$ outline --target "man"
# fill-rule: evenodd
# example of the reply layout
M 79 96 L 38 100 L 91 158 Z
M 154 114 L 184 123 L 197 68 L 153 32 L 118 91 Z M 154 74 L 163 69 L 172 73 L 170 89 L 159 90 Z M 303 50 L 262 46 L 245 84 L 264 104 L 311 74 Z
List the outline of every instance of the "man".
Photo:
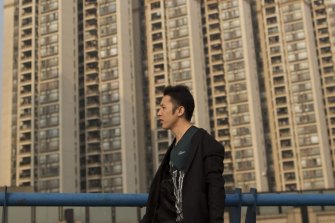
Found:
M 224 149 L 222 145 L 216 141 L 204 130 L 194 126 L 190 123 L 195 106 L 193 97 L 187 87 L 182 85 L 169 86 L 164 89 L 164 95 L 162 99 L 158 113 L 158 118 L 163 128 L 171 130 L 175 137 L 154 177 L 149 194 L 146 213 L 140 223 L 173 223 L 177 222 L 188 223 L 222 223 L 225 197 L 224 180 L 222 175 L 223 169 Z

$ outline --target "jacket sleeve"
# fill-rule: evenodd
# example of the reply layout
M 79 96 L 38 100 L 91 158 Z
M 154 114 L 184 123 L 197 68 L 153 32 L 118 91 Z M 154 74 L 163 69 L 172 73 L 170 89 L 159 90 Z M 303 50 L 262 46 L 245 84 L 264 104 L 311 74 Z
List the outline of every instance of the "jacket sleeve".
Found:
M 212 137 L 208 135 L 205 139 L 203 143 L 205 176 L 207 185 L 209 214 L 209 223 L 223 223 L 223 217 L 225 202 L 225 196 L 224 179 L 222 175 L 223 171 L 224 148 L 219 142 L 215 141 Z
M 138 222 L 141 223 L 148 223 L 153 221 L 152 219 L 154 216 L 159 196 L 159 191 L 162 178 L 163 172 L 166 171 L 166 163 L 168 162 L 168 158 L 174 142 L 170 145 L 170 146 L 167 153 L 165 155 L 162 162 L 157 171 L 152 182 L 150 187 L 149 194 L 146 206 L 146 212 L 142 219 Z

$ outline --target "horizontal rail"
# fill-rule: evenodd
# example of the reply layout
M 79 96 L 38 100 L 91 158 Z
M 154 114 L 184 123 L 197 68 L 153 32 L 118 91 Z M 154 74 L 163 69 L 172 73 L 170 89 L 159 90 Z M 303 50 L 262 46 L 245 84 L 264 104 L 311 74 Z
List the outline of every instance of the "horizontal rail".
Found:
M 7 192 L 9 193 L 0 192 L 0 206 L 107 206 L 130 207 L 143 207 L 146 203 L 148 195 L 146 194 L 125 194 L 99 193 L 27 193 Z M 226 194 L 226 206 L 250 206 L 254 205 L 259 206 L 335 206 L 335 194 L 299 194 L 277 193 L 257 193 L 255 194 L 249 193 Z

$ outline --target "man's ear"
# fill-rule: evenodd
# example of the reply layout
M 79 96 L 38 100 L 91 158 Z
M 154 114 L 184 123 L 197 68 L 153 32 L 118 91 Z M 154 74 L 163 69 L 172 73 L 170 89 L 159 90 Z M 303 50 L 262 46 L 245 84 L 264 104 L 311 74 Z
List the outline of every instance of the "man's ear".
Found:
M 184 116 L 185 110 L 186 109 L 182 106 L 179 106 L 177 109 L 177 114 L 179 117 Z

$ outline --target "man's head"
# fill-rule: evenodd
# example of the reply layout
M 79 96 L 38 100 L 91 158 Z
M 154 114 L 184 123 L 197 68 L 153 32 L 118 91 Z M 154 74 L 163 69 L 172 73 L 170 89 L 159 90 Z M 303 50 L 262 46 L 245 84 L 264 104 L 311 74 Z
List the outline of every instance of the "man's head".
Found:
M 175 86 L 167 86 L 164 90 L 163 95 L 166 96 L 170 96 L 170 99 L 173 105 L 173 113 L 177 112 L 176 111 L 179 107 L 183 107 L 184 109 L 184 117 L 187 121 L 191 121 L 195 105 L 193 97 L 188 87 L 184 85 L 177 85 Z
M 194 100 L 189 90 L 186 86 L 180 85 L 174 86 L 169 86 L 164 89 L 164 95 L 160 104 L 160 108 L 157 114 L 159 120 L 163 128 L 172 130 L 178 128 L 183 123 L 190 122 L 193 114 L 194 108 Z

